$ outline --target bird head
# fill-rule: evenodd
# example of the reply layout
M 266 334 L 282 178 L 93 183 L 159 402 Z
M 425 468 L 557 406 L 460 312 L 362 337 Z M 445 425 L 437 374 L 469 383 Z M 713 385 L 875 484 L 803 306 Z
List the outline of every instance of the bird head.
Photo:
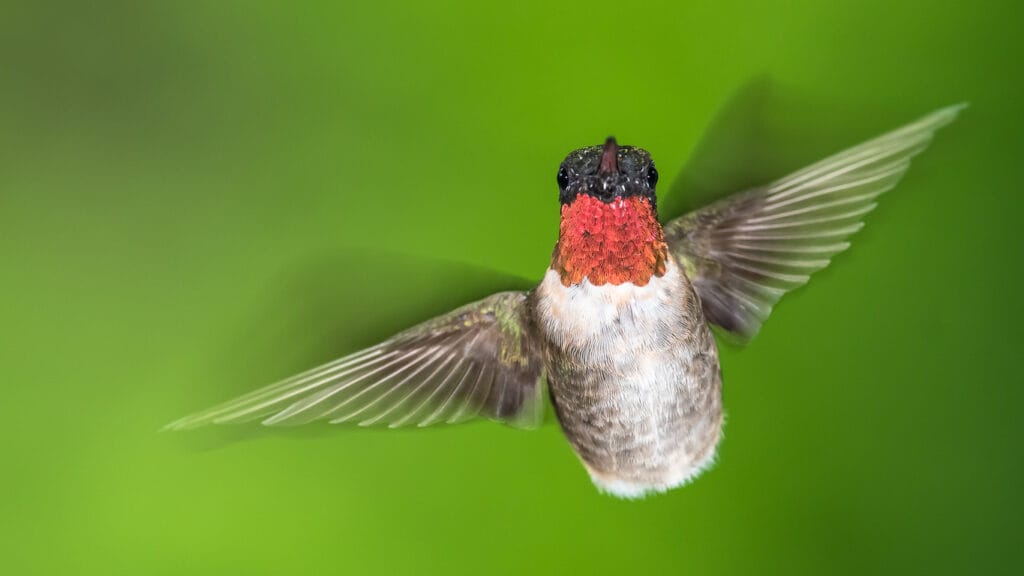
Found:
M 561 164 L 557 176 L 562 206 L 572 204 L 581 194 L 608 203 L 618 198 L 640 197 L 647 200 L 652 208 L 656 208 L 655 190 L 658 180 L 658 173 L 649 153 L 645 149 L 629 146 L 619 146 L 614 137 L 609 137 L 603 146 L 591 146 L 578 149 L 569 154 Z
M 667 249 L 657 216 L 655 189 L 659 177 L 647 150 L 628 146 L 619 146 L 613 137 L 609 137 L 604 145 L 581 148 L 569 154 L 560 166 L 557 178 L 560 192 L 561 216 L 559 239 L 553 255 L 552 268 L 558 271 L 564 284 L 568 286 L 587 281 L 595 285 L 632 283 L 645 286 L 651 277 L 664 275 L 667 258 Z

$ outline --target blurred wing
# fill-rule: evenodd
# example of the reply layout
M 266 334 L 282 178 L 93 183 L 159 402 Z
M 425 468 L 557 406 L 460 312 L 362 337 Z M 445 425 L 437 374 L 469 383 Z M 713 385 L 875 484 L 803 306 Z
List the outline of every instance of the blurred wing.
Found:
M 943 108 L 910 124 L 835 155 L 764 187 L 736 194 L 669 222 L 665 228 L 667 243 L 693 283 L 709 321 L 743 339 L 753 338 L 781 295 L 807 282 L 812 273 L 827 266 L 831 258 L 848 247 L 847 238 L 862 227 L 862 218 L 875 207 L 876 197 L 896 185 L 910 164 L 911 158 L 927 147 L 937 129 L 951 122 L 964 105 Z
M 389 340 L 168 425 L 167 429 L 186 429 L 208 424 L 234 423 L 261 419 L 264 425 L 292 425 L 324 420 L 331 423 L 354 422 L 364 426 L 386 424 L 390 427 L 462 422 L 478 416 L 502 421 L 518 427 L 531 428 L 540 425 L 544 412 L 542 363 L 530 330 L 529 297 L 523 292 L 501 292 L 400 333 Z

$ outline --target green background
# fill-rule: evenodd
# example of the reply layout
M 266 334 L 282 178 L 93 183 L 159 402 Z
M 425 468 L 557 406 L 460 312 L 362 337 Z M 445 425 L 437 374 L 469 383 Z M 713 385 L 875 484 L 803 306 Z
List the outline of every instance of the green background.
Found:
M 1022 440 L 1020 170 L 1024 153 L 1019 2 L 599 2 L 578 3 L 329 2 L 321 4 L 233 2 L 4 3 L 0 10 L 0 388 L 0 554 L 7 574 L 600 573 L 921 573 L 1021 573 Z M 324 427 L 284 434 L 248 430 L 159 433 L 163 423 L 343 353 L 489 290 L 541 277 L 557 234 L 556 166 L 568 151 L 611 135 L 652 150 L 666 185 L 683 170 L 671 207 L 775 177 L 933 110 L 962 100 L 972 106 L 938 136 L 834 265 L 782 301 L 751 347 L 723 349 L 728 421 L 718 464 L 689 487 L 634 503 L 598 495 L 555 424 L 529 434 L 491 423 L 399 432 Z

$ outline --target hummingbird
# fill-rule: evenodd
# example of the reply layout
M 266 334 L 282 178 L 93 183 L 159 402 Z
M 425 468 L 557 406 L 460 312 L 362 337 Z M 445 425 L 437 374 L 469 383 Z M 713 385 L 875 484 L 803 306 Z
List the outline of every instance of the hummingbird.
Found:
M 167 425 L 168 429 L 189 429 L 204 425 L 259 421 L 268 426 L 298 425 L 319 421 L 395 427 L 458 423 L 482 417 L 529 430 L 542 424 L 549 400 L 562 431 L 598 490 L 617 497 L 636 498 L 685 485 L 713 463 L 723 428 L 722 376 L 713 325 L 725 335 L 743 343 L 754 337 L 780 297 L 801 285 L 845 249 L 882 193 L 897 185 L 913 158 L 928 146 L 936 130 L 953 121 L 963 105 L 947 107 L 765 185 L 741 191 L 662 224 L 657 209 L 658 172 L 648 151 L 607 139 L 602 145 L 580 148 L 567 155 L 556 171 L 561 217 L 550 265 L 534 290 L 499 292 L 406 330 L 382 342 Z

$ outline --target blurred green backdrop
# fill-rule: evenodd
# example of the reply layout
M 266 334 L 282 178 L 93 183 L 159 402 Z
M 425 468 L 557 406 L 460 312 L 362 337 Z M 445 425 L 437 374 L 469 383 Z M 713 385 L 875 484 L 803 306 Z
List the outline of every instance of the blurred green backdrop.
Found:
M 0 479 L 0 551 L 8 574 L 597 573 L 921 573 L 1021 573 L 1022 437 L 1020 173 L 1024 128 L 1020 72 L 1022 8 L 1015 2 L 589 2 L 486 3 L 6 2 L 0 11 L 0 425 L 5 464 Z M 728 423 L 718 465 L 687 488 L 636 503 L 597 495 L 555 425 L 529 435 L 490 422 L 421 431 L 318 429 L 287 434 L 157 431 L 176 417 L 341 354 L 503 283 L 476 268 L 538 280 L 557 234 L 556 166 L 567 151 L 608 136 L 652 150 L 667 184 L 685 166 L 679 190 L 697 196 L 768 179 L 959 100 L 972 105 L 920 158 L 834 265 L 782 302 L 750 348 L 723 350 Z

